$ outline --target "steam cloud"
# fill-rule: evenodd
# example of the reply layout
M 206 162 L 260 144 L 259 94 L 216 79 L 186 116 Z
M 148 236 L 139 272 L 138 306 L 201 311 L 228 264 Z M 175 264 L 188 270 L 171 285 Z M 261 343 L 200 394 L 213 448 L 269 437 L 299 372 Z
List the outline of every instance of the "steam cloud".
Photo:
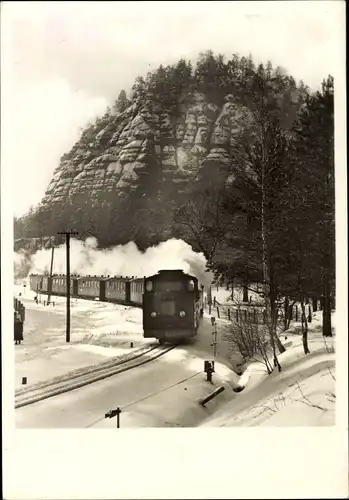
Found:
M 135 276 L 140 277 L 152 275 L 162 269 L 181 269 L 186 273 L 192 274 L 198 278 L 200 285 L 209 286 L 213 277 L 212 273 L 206 271 L 206 260 L 203 254 L 194 252 L 191 246 L 181 240 L 171 239 L 156 246 L 150 247 L 144 252 L 140 251 L 134 242 L 107 249 L 99 249 L 97 239 L 92 236 L 84 241 L 71 239 L 70 263 L 71 273 L 78 274 L 82 276 L 86 275 Z M 15 276 L 26 276 L 30 273 L 40 273 L 49 272 L 51 260 L 51 249 L 42 249 L 29 257 L 21 253 L 15 253 Z M 60 274 L 66 274 L 66 248 L 64 244 L 54 249 L 53 273 Z

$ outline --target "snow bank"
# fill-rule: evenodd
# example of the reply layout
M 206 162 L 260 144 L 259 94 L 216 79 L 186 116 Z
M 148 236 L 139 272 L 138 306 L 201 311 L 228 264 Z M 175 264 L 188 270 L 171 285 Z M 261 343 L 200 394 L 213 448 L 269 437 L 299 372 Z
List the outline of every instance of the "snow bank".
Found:
M 280 374 L 276 369 L 269 377 L 262 364 L 252 363 L 240 379 L 240 385 L 246 388 L 240 393 L 235 395 L 233 400 L 222 407 L 201 425 L 206 426 L 245 426 L 268 425 L 288 426 L 301 425 L 335 425 L 335 345 L 334 338 L 329 338 L 325 341 L 317 327 L 319 322 L 315 321 L 310 325 L 309 340 L 309 346 L 311 353 L 305 356 L 300 335 L 287 332 L 288 348 L 279 358 L 283 370 Z

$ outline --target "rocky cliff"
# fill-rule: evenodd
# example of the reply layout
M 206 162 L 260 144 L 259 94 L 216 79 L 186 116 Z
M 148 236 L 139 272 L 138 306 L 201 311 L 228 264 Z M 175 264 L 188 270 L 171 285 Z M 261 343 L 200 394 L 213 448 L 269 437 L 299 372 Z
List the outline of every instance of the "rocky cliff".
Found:
M 121 105 L 115 106 L 83 131 L 80 139 L 69 152 L 63 155 L 43 198 L 35 213 L 17 222 L 15 233 L 17 238 L 56 236 L 57 232 L 70 226 L 76 229 L 81 237 L 96 236 L 103 246 L 134 241 L 144 247 L 172 237 L 184 237 L 175 223 L 174 215 L 179 207 L 195 196 L 208 183 L 218 185 L 221 174 L 234 179 L 234 167 L 241 144 L 241 134 L 247 131 L 249 140 L 253 140 L 256 106 L 272 109 L 283 128 L 290 128 L 307 93 L 305 86 L 297 87 L 294 79 L 271 65 L 254 67 L 252 59 L 234 57 L 225 63 L 221 57 L 208 52 L 199 60 L 195 69 L 183 59 L 173 66 L 160 67 L 154 72 L 135 80 L 130 101 L 124 96 Z
M 74 146 L 70 153 L 64 156 L 60 164 L 56 169 L 42 201 L 44 205 L 64 201 L 73 195 L 87 191 L 93 197 L 100 193 L 113 192 L 119 197 L 128 188 L 133 189 L 142 175 L 151 168 L 148 161 L 149 153 L 153 154 L 156 166 L 156 175 L 163 181 L 169 180 L 173 183 L 182 186 L 196 179 L 200 173 L 200 168 L 208 164 L 214 164 L 218 167 L 228 165 L 230 161 L 229 152 L 234 145 L 241 125 L 248 118 L 248 110 L 234 102 L 234 96 L 226 96 L 226 103 L 221 107 L 207 101 L 204 94 L 195 92 L 187 109 L 183 105 L 179 116 L 175 119 L 155 104 L 150 94 L 144 99 L 138 98 L 119 117 L 107 116 L 83 133 L 81 140 Z

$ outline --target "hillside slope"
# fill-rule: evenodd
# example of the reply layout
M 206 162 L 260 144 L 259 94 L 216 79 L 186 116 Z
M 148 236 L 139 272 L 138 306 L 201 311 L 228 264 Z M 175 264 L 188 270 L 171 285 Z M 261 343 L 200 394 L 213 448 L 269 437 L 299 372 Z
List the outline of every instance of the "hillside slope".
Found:
M 26 218 L 15 222 L 15 238 L 45 237 L 54 235 L 64 227 L 73 226 L 82 237 L 93 235 L 105 246 L 122 243 L 132 240 L 145 246 L 173 237 L 181 237 L 175 223 L 175 213 L 186 200 L 209 185 L 219 186 L 223 182 L 234 177 L 234 161 L 241 142 L 241 134 L 248 134 L 253 141 L 253 111 L 261 80 L 267 87 L 263 90 L 285 130 L 290 130 L 308 91 L 302 82 L 297 86 L 294 79 L 278 68 L 273 69 L 270 63 L 256 67 L 251 58 L 233 56 L 232 60 L 225 62 L 221 56 L 214 56 L 210 51 L 201 56 L 195 68 L 188 62 L 181 60 L 175 65 L 163 67 L 136 80 L 129 100 L 125 94 L 100 118 L 83 130 L 80 140 L 61 158 L 39 206 Z

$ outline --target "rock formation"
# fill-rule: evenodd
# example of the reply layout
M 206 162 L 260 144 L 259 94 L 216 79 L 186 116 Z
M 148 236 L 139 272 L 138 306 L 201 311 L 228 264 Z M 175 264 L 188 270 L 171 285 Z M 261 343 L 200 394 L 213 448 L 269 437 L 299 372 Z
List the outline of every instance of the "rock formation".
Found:
M 132 189 L 140 178 L 149 168 L 147 160 L 149 152 L 153 153 L 161 181 L 169 180 L 175 184 L 183 185 L 197 178 L 200 173 L 200 168 L 208 164 L 227 165 L 231 162 L 229 152 L 234 145 L 242 123 L 248 116 L 248 110 L 233 102 L 233 96 L 227 96 L 225 105 L 221 108 L 208 102 L 204 94 L 196 92 L 192 97 L 192 103 L 187 109 L 183 109 L 179 117 L 174 121 L 172 116 L 155 105 L 149 94 L 143 102 L 140 98 L 130 105 L 121 115 L 105 117 L 82 134 L 81 140 L 73 147 L 69 154 L 64 155 L 59 165 L 56 169 L 42 201 L 43 205 L 64 202 L 68 197 L 88 191 L 93 198 L 99 193 L 112 192 L 121 197 L 126 188 Z
M 84 130 L 79 141 L 62 158 L 35 213 L 19 221 L 15 227 L 16 238 L 54 236 L 65 227 L 74 227 L 83 238 L 89 235 L 96 236 L 103 245 L 114 245 L 132 240 L 148 246 L 172 236 L 181 237 L 176 231 L 173 214 L 206 183 L 219 184 L 222 175 L 234 180 L 234 163 L 237 157 L 236 153 L 241 147 L 241 134 L 247 132 L 249 141 L 253 139 L 254 122 L 253 109 L 257 98 L 263 106 L 270 101 L 277 111 L 281 126 L 287 129 L 291 127 L 307 90 L 297 88 L 294 80 L 271 66 L 255 68 L 251 59 L 234 57 L 225 64 L 221 56 L 215 57 L 209 52 L 202 57 L 195 69 L 183 59 L 173 66 L 159 68 L 144 78 L 136 78 L 131 99 L 124 98 L 121 106 L 115 107 Z

